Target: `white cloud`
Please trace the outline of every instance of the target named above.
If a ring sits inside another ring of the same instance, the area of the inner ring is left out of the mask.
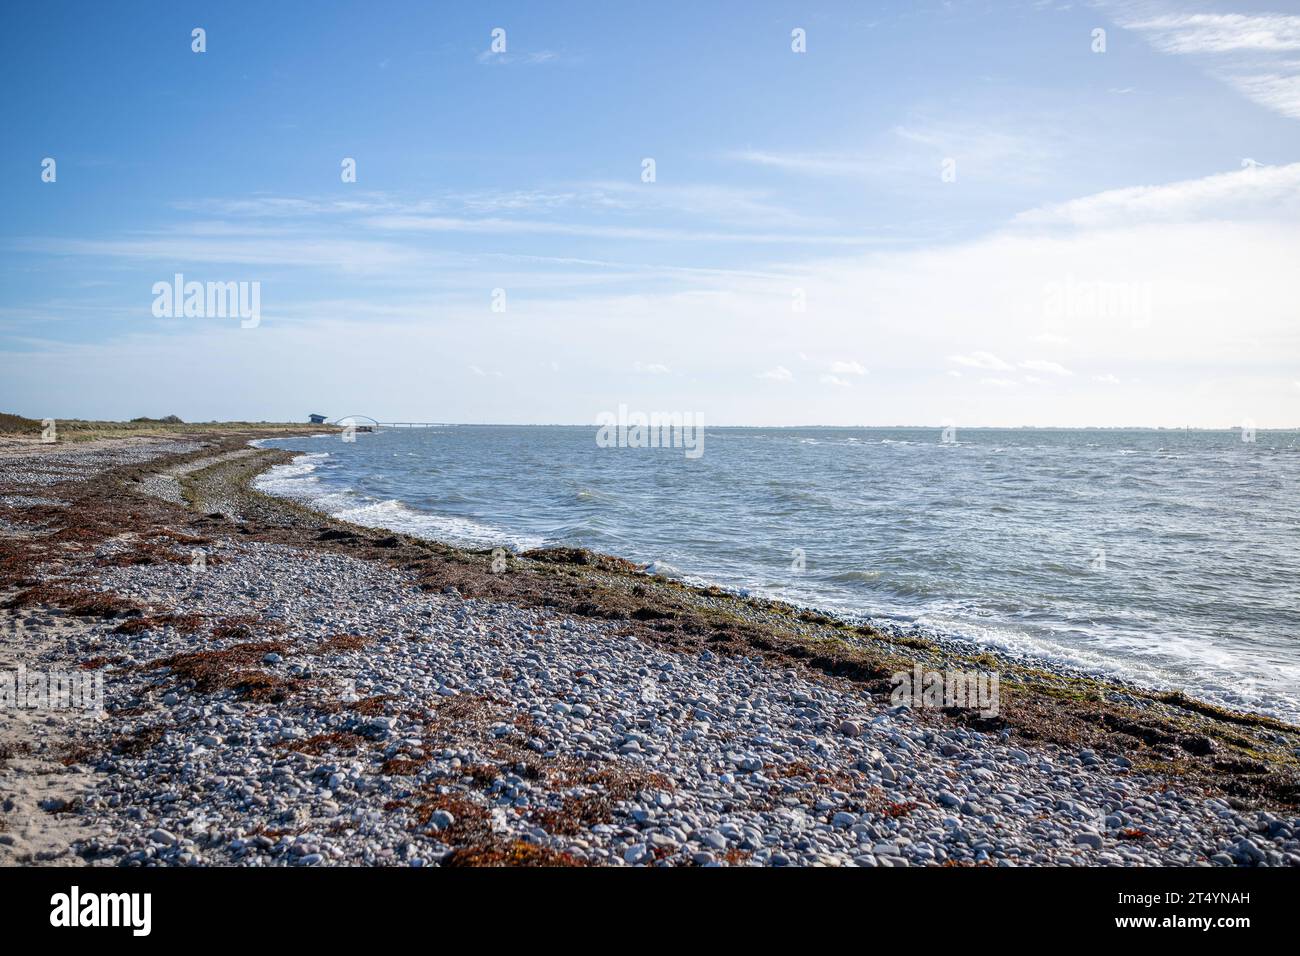
[[[395,244],[367,239],[340,239],[298,236],[280,239],[268,239],[245,235],[204,238],[191,238],[175,235],[158,235],[145,238],[111,239],[107,240],[33,239],[14,242],[16,248],[53,254],[152,260],[171,265],[202,263],[240,264],[265,267],[275,265],[322,268],[353,273],[392,271],[427,265],[435,258],[428,254]]]
[[[987,370],[1010,370],[1012,366],[997,356],[987,351],[977,351],[966,355],[949,355],[948,360],[964,366]]]
[[[484,65],[539,65],[555,62],[560,58],[557,52],[549,50],[543,50],[522,53],[496,52],[485,50],[478,53],[476,57],[477,62]]]
[[[173,202],[173,208],[185,212],[273,223],[282,230],[310,221],[317,230],[321,220],[347,221],[367,216],[366,226],[405,231],[596,235],[608,238],[678,238],[683,232],[644,224],[645,220],[663,221],[665,214],[707,224],[715,236],[719,226],[760,230],[768,234],[777,229],[805,232],[826,229],[829,220],[772,202],[769,191],[709,183],[656,183],[653,189],[639,183],[602,180],[535,188],[447,190],[413,199],[376,191],[350,193],[350,198],[257,195],[233,199],[211,198]],[[247,234],[254,228],[246,224],[235,227],[203,222],[186,228],[221,226]]]
[[[1300,62],[1291,56],[1300,50],[1300,16],[1278,14],[1168,13],[1164,4],[1146,2],[1122,8],[1119,18],[1121,25],[1140,34],[1157,50],[1165,54],[1190,57],[1202,64],[1209,74],[1237,89],[1241,94],[1265,107],[1288,117],[1300,119]]]
[[[1289,63],[1292,72],[1281,72],[1245,73],[1236,75],[1231,78],[1234,85],[1245,95],[1269,109],[1292,118],[1300,119],[1300,63]]]
[[[805,174],[826,175],[864,175],[873,167],[869,157],[864,154],[830,153],[786,153],[750,149],[725,153],[725,158],[740,162]]]
[[[448,216],[386,215],[369,218],[364,224],[378,230],[400,232],[499,234],[534,234],[645,241],[775,243],[859,246],[880,242],[877,237],[853,235],[743,232],[722,232],[706,230],[591,223],[557,222],[494,217],[476,219]]]
[[[1237,220],[1249,218],[1274,218],[1289,212],[1300,214],[1300,162],[1282,166],[1246,168],[1167,184],[1129,187],[1099,193],[1022,212],[1015,217],[1014,223],[1029,226],[1069,226],[1089,228],[1127,226],[1151,222],[1189,222],[1221,217]]]
[[[980,384],[1000,388],[1010,388],[1017,387],[1019,383],[1014,380],[1005,378],[990,377],[980,379]]]
[[[819,380],[821,383],[838,387],[852,387],[850,382],[843,379],[837,376],[836,375],[822,375]]]
[[[758,374],[757,377],[761,379],[783,382],[793,381],[794,377],[792,372],[783,366],[778,366],[774,368]]]
[[[1025,369],[1033,371],[1045,372],[1060,376],[1072,376],[1074,373],[1058,363],[1052,361],[1037,359],[1024,361],[1020,363],[1019,367]]]
[[[837,374],[850,374],[860,376],[866,376],[866,369],[859,363],[855,361],[834,361],[830,367],[831,372]]]
[[[1162,52],[1176,54],[1201,54],[1248,50],[1274,52],[1300,50],[1300,16],[1279,15],[1205,14],[1176,14],[1124,22],[1123,27],[1143,33],[1155,48]]]
[[[767,191],[706,183],[675,183],[656,182],[653,188],[646,188],[646,184],[601,180],[575,186],[572,195],[573,203],[592,210],[649,213],[672,212],[734,224],[757,225],[769,229],[779,225],[794,228],[823,227],[825,220],[773,203]]]
[[[997,181],[1019,184],[1040,180],[1069,149],[1058,124],[1026,119],[1025,115],[1008,116],[985,116],[980,122],[930,120],[923,117],[889,128],[856,150],[811,150],[745,149],[722,153],[722,159],[791,174],[821,178],[837,177],[898,182],[909,180],[932,186],[939,178],[941,161],[956,159],[960,177],[996,177]]]
[[[655,375],[666,375],[671,374],[671,370],[668,366],[658,363],[650,363],[648,364],[637,361],[634,364],[634,371]]]

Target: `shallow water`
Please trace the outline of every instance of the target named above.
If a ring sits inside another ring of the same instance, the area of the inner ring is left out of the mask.
[[[945,444],[938,429],[708,429],[702,457],[690,459],[679,449],[598,448],[595,427],[457,426],[362,433],[350,444],[336,435],[263,441],[305,453],[259,480],[265,491],[312,501],[316,507],[355,522],[474,546],[578,545],[644,562],[660,570],[849,614],[925,627],[999,647],[1294,719],[1300,718],[1300,615],[1293,589],[1300,576],[1300,434],[1261,431],[1248,443],[1235,431],[963,430]]]

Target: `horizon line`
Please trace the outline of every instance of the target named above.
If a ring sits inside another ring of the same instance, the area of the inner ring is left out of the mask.
[[[1300,424],[1288,426],[1266,426],[1238,424],[1221,426],[1195,425],[1099,425],[1051,425],[1031,424],[1009,425],[969,425],[948,422],[936,424],[770,424],[700,423],[706,428],[747,429],[905,429],[942,431],[947,428],[972,431],[1003,430],[1104,431],[1184,431],[1229,432],[1251,427],[1258,432],[1277,432],[1300,431]],[[594,422],[433,421],[417,422],[411,419],[400,419],[418,426],[443,427],[543,427],[598,428],[601,424]],[[181,421],[180,425],[238,424],[316,427],[340,427],[328,422],[317,424],[290,420],[217,418]],[[44,416],[56,421],[109,424],[132,424],[132,419],[110,419]],[[390,422],[372,419],[382,427],[404,427]],[[368,416],[357,415],[343,417],[372,418]]]

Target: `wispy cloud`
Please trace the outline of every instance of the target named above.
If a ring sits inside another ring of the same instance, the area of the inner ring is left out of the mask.
[[[858,151],[833,150],[819,151],[746,148],[722,153],[723,159],[796,175],[894,180],[921,177],[930,182],[938,175],[939,163],[950,158],[955,161],[959,176],[990,176],[1002,181],[1022,183],[1039,179],[1064,150],[1059,129],[1049,134],[1046,123],[1019,117],[987,120],[981,123],[919,119],[884,131]]]
[[[1293,57],[1300,49],[1300,16],[1274,13],[1244,14],[1170,12],[1167,3],[1140,2],[1120,5],[1117,19],[1122,26],[1143,36],[1153,48],[1165,54],[1190,57],[1203,64],[1209,74],[1234,87],[1243,95],[1268,109],[1289,117],[1300,119],[1300,60]]]
[[[847,388],[852,387],[852,383],[838,376],[837,375],[822,375],[819,380],[821,383],[837,387]]]
[[[600,180],[524,188],[464,190],[447,190],[418,197],[403,197],[377,191],[358,192],[345,201],[334,197],[257,195],[249,197],[184,200],[171,204],[176,210],[239,219],[256,219],[280,222],[328,218],[355,219],[367,216],[442,217],[455,221],[495,223],[499,218],[562,217],[561,223],[602,216],[662,218],[666,213],[687,220],[740,227],[807,229],[825,227],[828,221],[773,202],[769,191],[705,182],[667,184]]]
[[[550,50],[542,50],[518,53],[504,52],[497,53],[490,50],[485,50],[478,53],[476,57],[477,62],[483,65],[498,65],[502,66],[515,65],[533,66],[554,63],[561,58],[558,52]]]
[[[1259,217],[1273,219],[1291,212],[1300,214],[1300,163],[1273,167],[1259,166],[1161,185],[1128,187],[1099,193],[1026,211],[1015,217],[1015,223],[1025,225],[1063,225],[1088,228],[1131,225],[1139,223],[1194,221],[1220,217],[1238,220]]]
[[[948,357],[949,361],[968,367],[987,370],[1009,370],[1013,367],[1001,358],[987,351],[978,351],[965,355],[952,355]]]
[[[171,204],[172,208],[186,212],[237,217],[285,219],[361,213],[372,213],[407,208],[384,194],[375,192],[362,192],[346,200],[304,197],[261,195],[233,198],[212,197],[208,198],[176,201]]]
[[[1300,50],[1300,16],[1272,14],[1251,15],[1233,14],[1192,14],[1185,13],[1150,17],[1123,22],[1124,27],[1143,33],[1156,49],[1166,53],[1181,54],[1199,54],[1249,50],[1273,52]]]
[[[847,176],[858,176],[868,174],[873,168],[873,161],[865,154],[838,153],[786,153],[775,151],[746,149],[726,153],[723,157],[739,162],[803,174]]]
[[[1028,370],[1048,373],[1059,376],[1072,376],[1074,373],[1057,362],[1039,359],[1031,359],[1020,363],[1019,367]]]
[[[661,182],[649,184],[602,180],[577,184],[572,189],[573,204],[588,210],[603,212],[614,211],[651,215],[669,213],[731,224],[758,225],[770,228],[777,226],[797,228],[823,227],[826,220],[787,207],[773,201],[769,191],[711,183],[686,183],[672,184]]]
[[[98,240],[34,238],[14,241],[10,247],[31,251],[70,256],[119,257],[176,264],[211,263],[269,266],[322,267],[352,272],[390,271],[429,263],[429,256],[400,245],[370,240],[299,237],[275,239],[233,235],[227,237],[187,238],[174,235]]]
[[[365,225],[378,230],[413,232],[450,232],[492,234],[535,234],[577,236],[593,238],[661,242],[725,242],[770,244],[789,243],[794,244],[860,246],[886,241],[879,237],[829,234],[805,234],[785,232],[728,232],[664,227],[544,221],[494,217],[478,219],[443,216],[394,215],[373,217],[365,221]]]

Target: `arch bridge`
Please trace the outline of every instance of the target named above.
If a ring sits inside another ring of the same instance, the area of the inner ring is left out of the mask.
[[[366,415],[348,415],[336,419],[329,424],[341,427],[347,427],[351,426],[359,430],[373,430],[377,428],[420,427],[438,427],[443,423],[425,422],[381,422]]]

